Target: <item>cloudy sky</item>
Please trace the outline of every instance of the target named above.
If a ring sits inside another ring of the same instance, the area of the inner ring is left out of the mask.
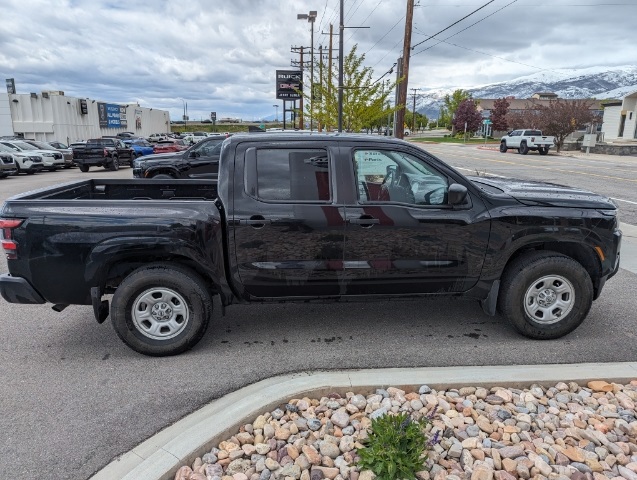
[[[310,46],[311,24],[297,18],[297,14],[317,10],[314,26],[314,47],[329,45],[329,24],[338,34],[339,0],[187,0],[2,0],[0,10],[0,74],[5,78],[15,78],[17,94],[61,89],[68,95],[116,103],[137,102],[144,106],[169,110],[173,120],[181,119],[186,101],[191,119],[207,118],[212,110],[217,116],[254,120],[275,115],[275,73],[276,69],[291,69],[290,62],[299,58],[290,51],[292,46]],[[565,68],[630,65],[637,64],[635,36],[637,0],[416,0],[411,45],[419,44],[411,52],[409,88],[465,87],[504,81],[543,70],[550,72]],[[388,72],[402,52],[407,0],[344,0],[345,26],[370,28],[345,29],[345,52],[356,44],[377,78]],[[482,9],[431,39],[427,39],[484,5]],[[334,37],[334,48],[338,47],[338,37]]]

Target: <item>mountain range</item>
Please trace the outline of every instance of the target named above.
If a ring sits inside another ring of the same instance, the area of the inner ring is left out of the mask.
[[[540,72],[530,75],[519,77],[509,81],[472,87],[452,87],[429,90],[420,95],[417,110],[432,119],[438,118],[440,107],[444,105],[444,98],[446,94],[451,94],[459,88],[470,92],[474,99],[487,98],[492,99],[510,96],[521,99],[530,98],[535,92],[554,92],[561,98],[574,99],[585,98],[608,99],[620,99],[624,96],[637,90],[637,65],[632,65],[613,67],[593,67],[582,69],[564,69]]]

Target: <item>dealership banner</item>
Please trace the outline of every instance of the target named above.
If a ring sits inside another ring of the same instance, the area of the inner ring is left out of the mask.
[[[135,109],[135,129],[138,130],[142,128],[142,110]]]
[[[276,70],[276,98],[286,100],[294,100],[302,97],[302,71]]]
[[[101,128],[127,128],[126,107],[115,104],[111,104],[98,102],[98,112],[99,124]]]

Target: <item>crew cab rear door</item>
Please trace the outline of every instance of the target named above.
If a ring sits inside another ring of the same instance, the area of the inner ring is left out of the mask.
[[[234,184],[229,186],[233,191],[233,204],[230,210],[232,230],[229,234],[231,243],[229,251],[234,252],[236,263],[231,268],[234,284],[243,286],[243,295],[262,298],[279,297],[317,297],[337,295],[340,291],[339,282],[342,269],[345,224],[343,207],[339,204],[333,174],[335,148],[320,142],[307,141],[299,144],[274,141],[273,142],[241,143],[237,146],[235,159]]]
[[[368,146],[353,146],[340,164],[348,167],[338,174],[349,180],[352,197],[345,199],[346,221],[346,237],[343,268],[347,283],[347,294],[409,294],[463,292],[475,285],[479,279],[487,247],[490,230],[489,216],[480,197],[469,192],[465,204],[451,207],[447,201],[449,185],[463,181],[452,176],[453,171],[420,150],[397,144],[376,144]]]

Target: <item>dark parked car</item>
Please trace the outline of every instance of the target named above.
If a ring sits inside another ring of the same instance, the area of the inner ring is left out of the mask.
[[[157,178],[162,179],[177,178],[184,179],[213,178],[217,177],[219,158],[222,143],[225,139],[224,135],[207,138],[183,151],[170,154],[158,154],[136,159],[133,163],[133,177],[138,178]]]
[[[113,171],[118,170],[121,162],[131,164],[135,156],[133,149],[125,145],[121,140],[111,137],[104,137],[99,139],[89,139],[84,147],[74,149],[74,160],[82,172],[88,172],[91,166],[97,166],[106,168]]]

